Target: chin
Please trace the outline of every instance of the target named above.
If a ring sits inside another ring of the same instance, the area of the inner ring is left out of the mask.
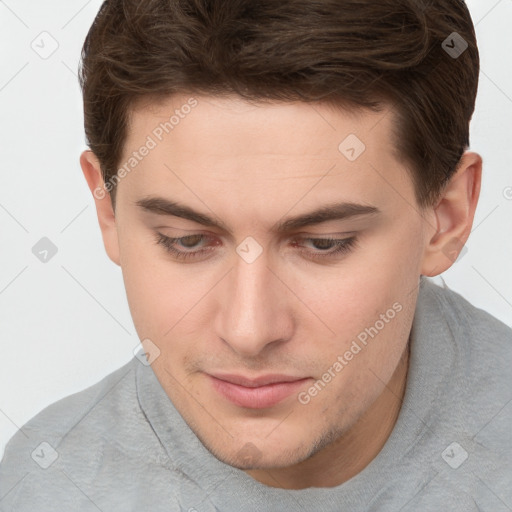
[[[219,460],[224,463],[241,470],[259,470],[285,468],[299,463],[310,457],[316,450],[314,444],[309,448],[302,443],[285,447],[281,442],[278,447],[267,441],[266,443],[257,437],[251,441],[249,437],[247,441],[240,441],[240,443],[233,443],[228,448],[208,445],[202,441],[203,445]]]

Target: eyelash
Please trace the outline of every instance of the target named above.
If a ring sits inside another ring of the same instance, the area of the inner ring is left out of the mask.
[[[156,241],[157,245],[163,245],[166,251],[179,260],[189,261],[214,250],[212,248],[195,251],[181,251],[175,248],[175,244],[183,241],[189,238],[200,238],[203,240],[209,237],[205,235],[192,235],[176,238],[169,237],[156,231]],[[302,238],[301,241],[317,242],[319,241],[334,244],[335,249],[330,252],[325,252],[315,253],[309,252],[308,258],[315,260],[320,260],[330,258],[337,256],[343,255],[353,250],[357,243],[357,237],[351,237],[345,239],[323,238]],[[300,252],[308,252],[308,251],[301,250]]]

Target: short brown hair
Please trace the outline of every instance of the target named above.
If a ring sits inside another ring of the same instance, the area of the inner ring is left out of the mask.
[[[247,100],[323,102],[353,108],[366,108],[377,111],[387,102],[395,110],[394,148],[398,158],[410,167],[418,201],[421,206],[433,204],[446,182],[456,170],[462,154],[469,147],[469,123],[474,110],[479,74],[479,57],[474,28],[467,6],[459,0],[105,0],[83,44],[80,77],[84,103],[85,132],[88,145],[100,161],[103,177],[106,183],[116,174],[126,137],[130,110],[140,98],[159,99],[175,93],[222,95],[236,94]],[[446,39],[452,47],[454,31],[468,44],[467,48],[457,59],[446,51]],[[115,188],[110,195],[115,201]]]

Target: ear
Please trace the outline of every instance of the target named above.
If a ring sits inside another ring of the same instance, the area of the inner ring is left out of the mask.
[[[93,195],[100,227],[104,244],[107,254],[112,261],[118,265],[120,264],[118,236],[114,212],[110,195],[107,190],[102,175],[99,161],[94,153],[90,150],[85,150],[80,157],[80,163],[84,176]]]
[[[445,187],[437,204],[433,209],[433,217],[437,224],[437,230],[428,242],[425,251],[421,271],[422,275],[429,276],[435,276],[445,271],[452,266],[461,252],[469,236],[473,224],[474,216],[480,192],[482,167],[482,157],[474,152],[467,152],[462,156],[457,170]]]

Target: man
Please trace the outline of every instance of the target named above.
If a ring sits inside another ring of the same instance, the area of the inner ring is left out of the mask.
[[[117,0],[104,2],[83,46],[81,78],[88,145],[79,161],[94,199],[107,255],[122,269],[130,310],[145,352],[90,388],[55,403],[33,418],[8,444],[0,470],[0,510],[297,511],[512,511],[510,406],[511,329],[454,293],[427,280],[452,266],[470,234],[480,189],[482,158],[467,149],[480,67],[472,21],[463,1],[365,0],[254,2],[235,0]]]

